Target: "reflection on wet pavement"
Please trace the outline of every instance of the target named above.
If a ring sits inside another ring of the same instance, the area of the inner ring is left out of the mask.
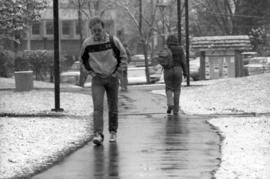
[[[118,150],[117,143],[111,143],[107,146],[109,147],[107,151],[103,151],[105,150],[103,145],[101,146],[93,146],[93,158],[94,156],[93,165],[93,174],[94,178],[98,178],[97,179],[106,177],[109,178],[120,178],[119,175],[119,159],[118,161],[119,155]],[[103,153],[106,152],[108,153]]]
[[[127,174],[123,176],[131,178],[157,178],[211,178],[211,171],[215,169],[219,161],[215,158],[219,155],[218,151],[219,147],[218,145],[219,139],[214,132],[202,132],[209,126],[200,119],[192,119],[192,121],[183,117],[155,118],[144,118],[144,125],[143,129],[140,124],[140,120],[134,117],[124,119],[133,121],[133,126],[131,127],[125,126],[123,133],[131,136],[123,138],[119,137],[125,145],[121,145],[121,153],[127,153],[126,150],[130,153],[129,156],[121,157],[120,161],[122,169]],[[137,173],[137,175],[132,175],[132,173]],[[135,142],[131,141],[134,139]]]

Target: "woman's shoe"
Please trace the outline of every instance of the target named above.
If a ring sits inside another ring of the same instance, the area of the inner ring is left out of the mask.
[[[173,110],[173,106],[168,106],[167,110],[167,114],[171,114],[172,110]]]

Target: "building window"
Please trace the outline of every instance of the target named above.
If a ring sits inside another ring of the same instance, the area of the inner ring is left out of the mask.
[[[54,32],[53,23],[52,21],[47,21],[46,24],[46,34],[49,35],[53,35]]]
[[[65,35],[71,35],[71,21],[63,21],[62,24],[62,34]]]
[[[32,35],[40,35],[40,24],[39,23],[36,23],[32,24]]]

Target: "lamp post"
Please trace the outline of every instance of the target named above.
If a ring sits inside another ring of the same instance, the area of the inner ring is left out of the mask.
[[[59,45],[60,47],[59,29],[59,17],[58,4],[59,6],[58,0],[54,0],[53,3],[53,8],[54,26],[54,73],[55,97],[55,108],[51,111],[60,112],[64,110],[60,108],[60,72],[59,68],[60,54]]]
[[[190,86],[190,70],[189,55],[189,14],[188,14],[189,12],[188,7],[189,9],[188,2],[189,4],[188,0],[185,0],[185,24],[186,40],[186,53],[187,69],[187,86]]]
[[[178,35],[178,39],[180,46],[181,44],[181,0],[177,0],[177,23]]]

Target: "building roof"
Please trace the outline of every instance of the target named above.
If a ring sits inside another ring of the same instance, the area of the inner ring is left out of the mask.
[[[193,37],[191,40],[191,47],[195,50],[204,51],[213,50],[251,50],[252,48],[249,36],[245,35],[238,35],[236,36],[211,36],[197,37]]]

